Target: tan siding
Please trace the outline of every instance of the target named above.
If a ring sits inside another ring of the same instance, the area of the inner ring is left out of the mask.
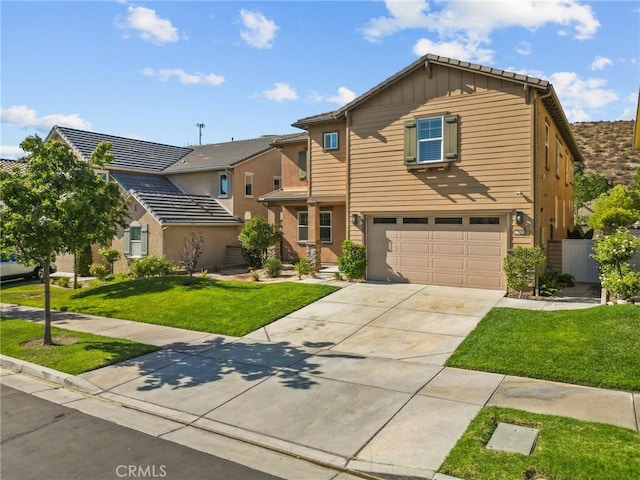
[[[346,156],[347,146],[346,131],[344,122],[333,122],[335,123],[324,124],[310,129],[309,134],[311,142],[311,153],[310,157],[311,171],[311,181],[310,194],[313,196],[332,195],[344,195],[346,191]],[[339,140],[339,149],[323,152],[323,134],[338,130]]]

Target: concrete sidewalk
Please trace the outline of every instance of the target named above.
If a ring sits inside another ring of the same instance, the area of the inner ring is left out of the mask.
[[[494,405],[607,423],[638,430],[640,395],[445,367],[444,362],[487,311],[502,300],[500,292],[415,285],[382,285],[362,283],[350,286],[240,339],[118,320],[66,313],[54,315],[55,326],[143,341],[164,347],[158,352],[81,375],[75,378],[95,396],[78,398],[69,393],[65,404],[100,416],[101,406],[117,404],[155,415],[176,427],[158,434],[163,438],[201,449],[215,442],[207,437],[221,435],[304,458],[325,466],[371,474],[435,478],[441,463],[483,405]],[[3,305],[3,315],[36,318],[38,310]],[[18,382],[16,375],[4,375],[3,383]],[[298,474],[294,478],[334,478]]]

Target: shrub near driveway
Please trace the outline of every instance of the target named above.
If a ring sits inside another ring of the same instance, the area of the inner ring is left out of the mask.
[[[558,311],[535,311],[506,308],[494,308],[488,313],[448,360],[448,366],[542,379],[597,387],[640,391],[640,307],[633,305],[606,305],[586,309]]]
[[[287,282],[262,284],[258,283],[219,281],[206,278],[193,278],[191,285],[187,276],[169,276],[142,279],[102,285],[75,292],[61,289],[52,289],[52,309],[69,311],[156,324],[232,336],[241,336],[299,309],[339,289],[328,285]],[[3,287],[2,302],[42,307],[41,289],[35,283]]]

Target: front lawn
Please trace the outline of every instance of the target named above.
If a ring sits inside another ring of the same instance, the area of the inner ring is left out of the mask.
[[[158,347],[127,340],[85,333],[52,327],[53,340],[57,345],[45,347],[42,343],[44,328],[42,324],[16,319],[3,318],[0,322],[0,350],[3,354],[57,370],[63,372],[75,375],[156,351]]]
[[[606,388],[640,391],[640,307],[633,305],[605,305],[587,309],[558,311],[535,311],[507,308],[493,308],[447,361],[447,366],[492,372]]]
[[[51,309],[76,312],[162,325],[232,336],[241,336],[272,322],[337,290],[337,287],[319,284],[307,284],[291,282],[259,283],[221,281],[204,278],[193,278],[193,284],[184,276],[167,276],[128,281],[75,290],[51,286]],[[2,302],[43,308],[43,285],[36,283],[3,286]]]
[[[612,425],[581,421],[557,416],[535,414],[517,410],[494,407],[487,407],[481,410],[449,455],[440,469],[444,473],[469,480],[531,480],[536,479],[607,480],[640,479],[640,433]],[[526,455],[488,450],[485,446],[499,422],[514,424],[539,429],[537,442],[531,455]]]

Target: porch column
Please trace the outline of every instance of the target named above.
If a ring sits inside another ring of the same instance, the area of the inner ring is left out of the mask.
[[[281,232],[282,228],[281,221],[282,211],[282,207],[278,205],[271,205],[267,204],[267,217],[268,223],[274,225],[275,232]],[[276,244],[268,248],[268,258],[274,258],[281,259],[281,249],[281,239]]]
[[[308,240],[306,245],[307,257],[310,261],[316,273],[321,269],[321,252],[320,229],[320,205],[316,202],[312,202],[308,204],[308,220],[309,224],[308,229]]]

